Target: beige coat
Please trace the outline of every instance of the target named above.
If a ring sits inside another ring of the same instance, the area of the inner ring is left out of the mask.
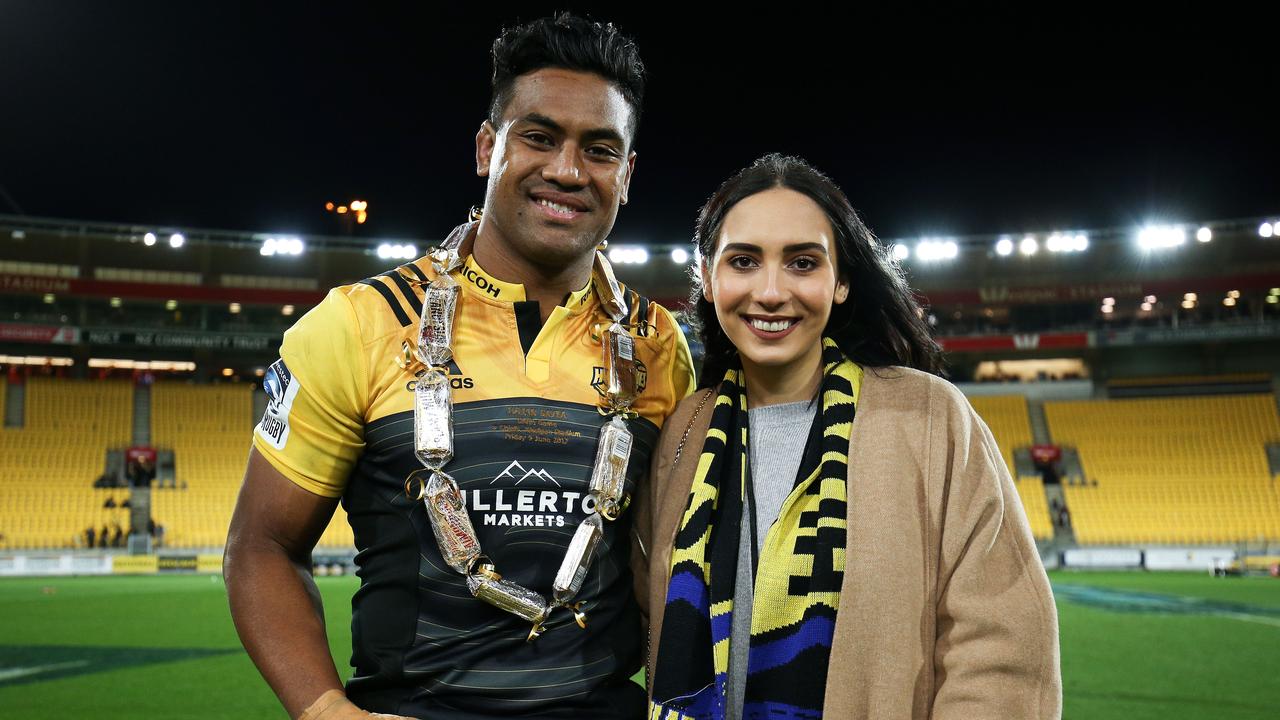
[[[1061,717],[1061,688],[1056,607],[1021,504],[991,433],[960,392],[944,380],[910,369],[894,367],[866,370],[852,431],[849,470],[847,560],[825,694],[824,717],[834,720],[865,719],[1005,720]],[[686,398],[665,423],[650,475],[636,499],[637,534],[649,557],[636,552],[637,594],[650,620],[649,674],[658,653],[673,540],[684,510],[714,402],[706,389]],[[687,440],[677,459],[677,449],[687,432]]]

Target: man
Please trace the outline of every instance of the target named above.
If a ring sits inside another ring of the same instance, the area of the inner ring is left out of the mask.
[[[608,523],[578,596],[585,629],[568,608],[553,609],[541,637],[529,641],[530,623],[474,597],[468,582],[442,555],[423,502],[406,494],[424,474],[415,453],[414,391],[426,372],[404,355],[417,344],[425,284],[439,275],[427,257],[377,277],[335,289],[289,331],[264,384],[271,399],[256,438],[230,530],[224,567],[233,616],[245,648],[292,717],[368,717],[367,711],[436,719],[508,717],[643,718],[646,693],[628,679],[643,664],[643,633],[628,564],[643,568],[642,551],[633,551],[630,513]],[[445,470],[456,480],[478,543],[503,578],[547,596],[575,529],[597,508],[588,493],[606,395],[600,333],[610,324],[607,283],[593,281],[593,261],[627,195],[635,161],[633,145],[644,87],[643,69],[634,44],[611,27],[563,14],[506,31],[495,43],[491,112],[476,136],[477,173],[488,180],[481,220],[458,230],[464,264],[450,275],[460,284],[447,379],[452,390],[454,450]],[[633,339],[638,393],[628,425],[634,436],[625,486],[630,493],[646,469],[660,423],[692,386],[691,360],[683,337],[667,310],[625,290],[626,326]],[[328,648],[318,594],[309,574],[310,553],[340,498],[354,530],[361,587],[353,598],[353,675],[344,692]]]

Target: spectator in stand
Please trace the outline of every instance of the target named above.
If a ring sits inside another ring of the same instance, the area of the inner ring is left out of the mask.
[[[129,487],[137,487],[139,484],[140,470],[140,465],[138,459],[134,459],[127,462],[125,474]]]

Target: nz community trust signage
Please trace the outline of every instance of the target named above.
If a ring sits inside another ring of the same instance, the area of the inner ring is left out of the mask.
[[[282,336],[274,334],[248,334],[205,332],[113,330],[84,330],[81,335],[87,344],[159,348],[262,351],[279,348]]]
[[[273,333],[238,333],[159,330],[161,331],[118,329],[87,329],[71,326],[0,322],[0,342],[33,344],[76,345],[82,343],[93,345],[129,346],[149,348],[263,351],[278,349],[283,336]]]

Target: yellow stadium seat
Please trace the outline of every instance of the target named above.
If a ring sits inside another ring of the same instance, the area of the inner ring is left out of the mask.
[[[1223,396],[1056,402],[1045,403],[1046,416],[1055,443],[1077,447],[1087,481],[1083,486],[1067,484],[1065,491],[1078,541],[1084,544],[1123,543],[1225,543],[1280,540],[1280,493],[1267,465],[1266,444],[1280,441],[1280,418],[1272,395],[1231,395]]]
[[[982,396],[969,398],[971,404],[991,430],[1010,473],[1016,480],[1015,484],[1028,518],[1034,538],[1044,540],[1051,539],[1054,533],[1042,482],[1039,477],[1018,477],[1014,461],[1014,448],[1032,445],[1033,439],[1025,396],[1018,395],[1008,396]]]

